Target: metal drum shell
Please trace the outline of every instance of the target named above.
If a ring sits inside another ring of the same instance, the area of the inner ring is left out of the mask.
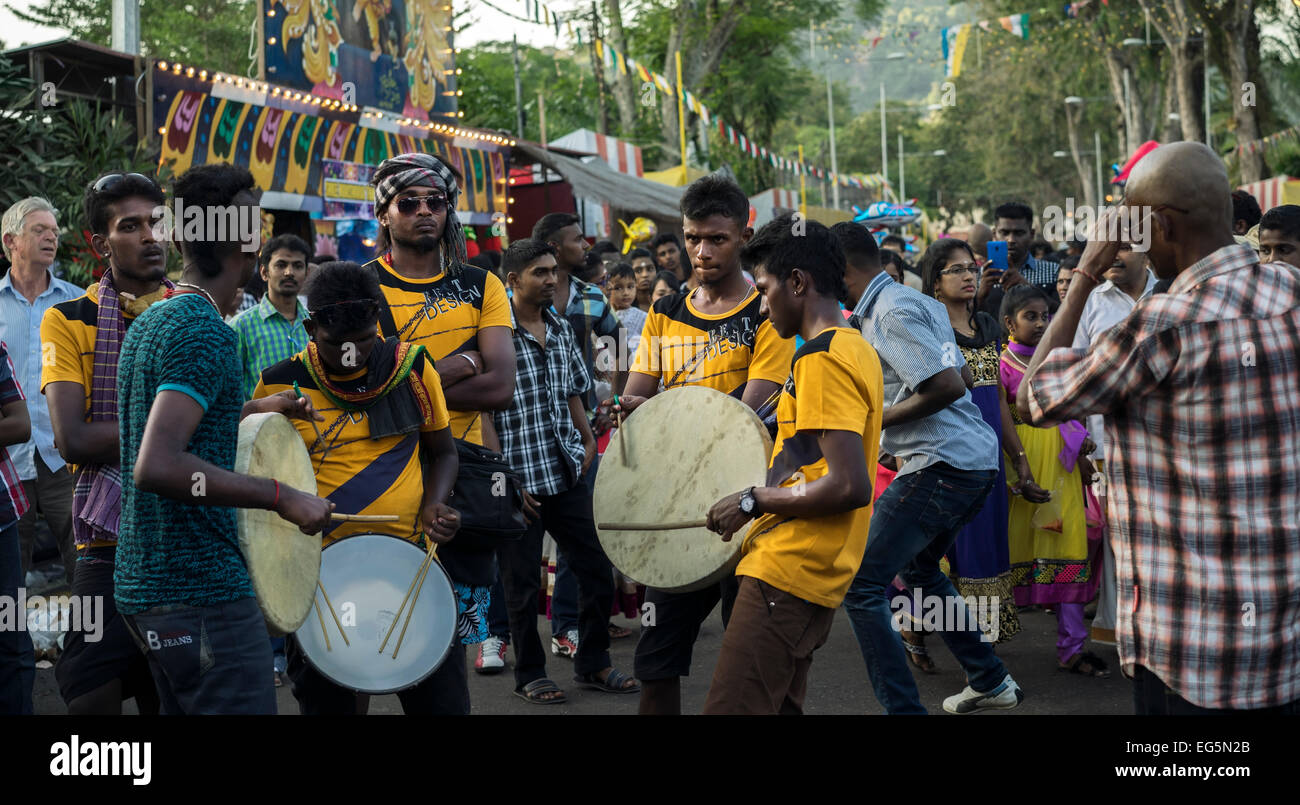
[[[343,619],[345,606],[352,603],[356,626],[345,626],[351,645],[345,645],[323,596],[319,597],[319,610],[329,634],[330,650],[326,650],[320,623],[313,613],[294,636],[308,661],[317,672],[335,684],[356,692],[377,695],[391,694],[420,684],[438,669],[451,653],[452,641],[457,639],[457,601],[451,580],[437,560],[431,562],[396,661],[392,656],[407,617],[403,609],[382,654],[378,650],[408,589],[424,559],[425,551],[410,541],[383,533],[366,533],[347,536],[323,549],[320,580],[336,612]],[[384,665],[402,661],[404,666],[423,649],[428,649],[418,672],[414,671],[398,680],[375,684],[382,676],[374,673],[369,677],[341,668],[340,659],[349,661],[351,669],[370,668],[388,672]],[[379,579],[364,573],[387,561],[388,574]]]

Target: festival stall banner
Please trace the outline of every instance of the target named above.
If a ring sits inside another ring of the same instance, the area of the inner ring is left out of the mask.
[[[454,51],[450,34],[452,12],[450,0],[259,0],[263,79],[362,107],[368,106],[419,119],[456,114]]]
[[[434,153],[446,159],[461,175],[462,193],[458,208],[463,222],[473,225],[490,225],[495,214],[505,214],[508,146],[471,147],[413,127],[396,132],[363,126],[360,115],[332,112],[314,106],[310,112],[242,102],[212,94],[213,84],[164,73],[154,80],[154,118],[162,127],[160,166],[166,164],[175,176],[196,165],[222,161],[248,167],[260,190],[326,198],[326,178],[341,181],[331,173],[341,169],[348,176],[348,168],[324,167],[332,162],[355,163],[351,181],[360,182],[362,174],[392,155],[410,152]],[[358,199],[339,195],[334,200],[358,203]],[[330,187],[343,193],[341,183]]]
[[[374,169],[370,165],[331,159],[322,159],[322,195],[324,202],[323,218],[327,220],[354,219],[370,219],[374,217],[374,192],[369,183]]]

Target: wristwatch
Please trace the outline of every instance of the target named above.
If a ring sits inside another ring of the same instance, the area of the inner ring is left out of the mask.
[[[742,513],[752,516],[759,514],[759,505],[754,493],[754,487],[751,487],[742,492],[739,502],[739,507]]]

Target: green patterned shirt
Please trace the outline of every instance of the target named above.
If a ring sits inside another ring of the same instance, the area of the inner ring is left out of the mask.
[[[297,301],[297,311],[294,321],[290,324],[265,295],[258,304],[238,314],[230,323],[238,338],[238,349],[241,365],[241,386],[245,401],[251,399],[262,371],[305,350],[310,339],[303,325],[309,314],[301,301]]]

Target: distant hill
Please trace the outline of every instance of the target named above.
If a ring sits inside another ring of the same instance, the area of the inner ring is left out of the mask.
[[[947,0],[893,0],[883,14],[879,24],[867,25],[851,17],[846,10],[841,17],[841,28],[852,32],[853,46],[827,51],[818,46],[814,65],[818,74],[830,74],[834,82],[847,84],[855,113],[879,102],[879,86],[883,80],[888,98],[896,100],[922,101],[929,95],[933,87],[945,80],[941,44],[941,29],[970,20],[967,5],[952,6]],[[906,58],[886,61],[886,55],[902,52]],[[871,40],[882,33],[885,37],[872,49]],[[808,59],[805,34],[804,60]]]

